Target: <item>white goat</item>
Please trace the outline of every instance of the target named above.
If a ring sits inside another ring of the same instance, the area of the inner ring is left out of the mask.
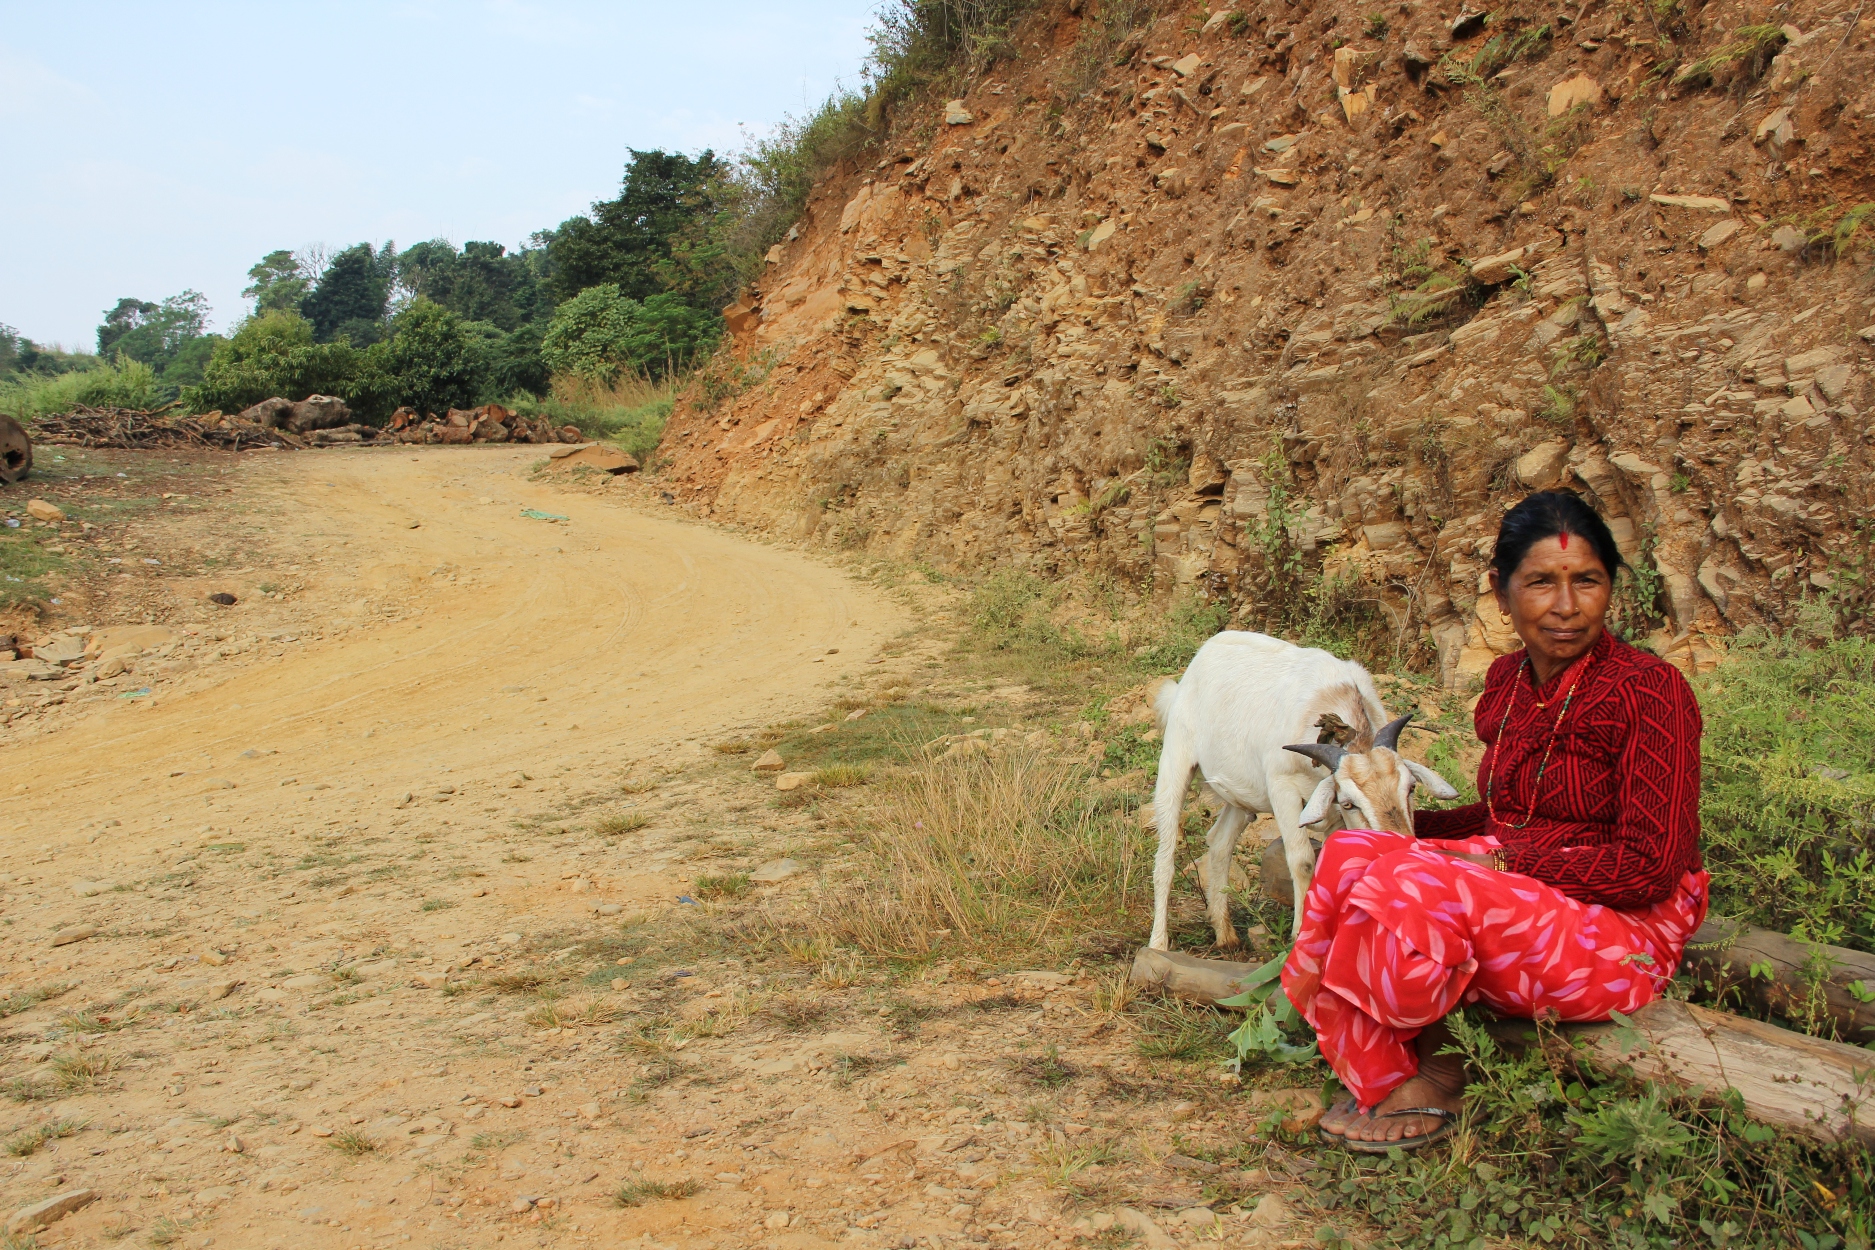
[[[1159,839],[1154,871],[1155,905],[1150,947],[1169,949],[1168,907],[1186,793],[1194,768],[1224,805],[1208,835],[1201,877],[1218,947],[1235,949],[1240,943],[1229,917],[1228,876],[1236,843],[1255,812],[1274,814],[1294,884],[1295,921],[1299,926],[1315,854],[1305,827],[1322,822],[1325,833],[1350,826],[1340,818],[1343,809],[1359,809],[1364,827],[1412,833],[1411,791],[1417,782],[1444,800],[1457,794],[1437,772],[1397,754],[1398,737],[1411,715],[1389,723],[1370,676],[1362,665],[1256,633],[1229,631],[1214,636],[1201,647],[1180,681],[1163,683],[1154,701],[1163,740],[1153,809]],[[1317,741],[1325,715],[1334,714],[1353,734],[1349,746]]]

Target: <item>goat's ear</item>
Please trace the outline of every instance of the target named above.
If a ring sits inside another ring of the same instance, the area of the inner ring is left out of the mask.
[[[1320,823],[1328,814],[1331,806],[1336,800],[1338,793],[1338,783],[1334,777],[1330,776],[1319,783],[1299,818],[1299,824],[1306,827]]]
[[[1438,773],[1426,765],[1408,760],[1402,760],[1410,773],[1436,797],[1442,800],[1450,800],[1458,797],[1458,792]]]

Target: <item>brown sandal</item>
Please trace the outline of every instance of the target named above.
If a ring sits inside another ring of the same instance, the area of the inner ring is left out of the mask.
[[[1456,1125],[1458,1114],[1441,1108],[1431,1107],[1401,1108],[1379,1115],[1381,1119],[1417,1115],[1431,1117],[1441,1122],[1433,1132],[1391,1141],[1357,1141],[1342,1137],[1338,1138],[1346,1148],[1354,1153],[1385,1154],[1396,1148],[1405,1151],[1418,1150],[1448,1135]]]

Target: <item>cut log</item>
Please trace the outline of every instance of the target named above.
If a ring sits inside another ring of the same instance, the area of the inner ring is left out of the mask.
[[[1875,1041],[1875,1002],[1863,1002],[1850,987],[1859,983],[1865,992],[1875,991],[1875,955],[1834,946],[1802,942],[1781,934],[1720,917],[1709,918],[1689,943],[1678,974],[1696,985],[1695,997],[1719,1005],[1741,1004],[1800,1023],[1813,1014],[1833,1021],[1842,1039],[1859,1044]]]
[[[1767,1023],[1674,1000],[1657,1000],[1634,1013],[1626,1030],[1612,1023],[1561,1025],[1557,1035],[1574,1044],[1574,1053],[1604,1072],[1632,1074],[1713,1104],[1727,1089],[1736,1090],[1750,1119],[1826,1142],[1850,1139],[1875,1146],[1875,1052],[1800,1034]],[[1503,1021],[1491,1031],[1508,1041],[1529,1041],[1535,1027],[1524,1021]]]
[[[1790,1031],[1774,1025],[1673,1000],[1659,1000],[1633,1014],[1626,1031],[1613,1024],[1573,1024],[1559,1027],[1558,1037],[1578,1044],[1575,1053],[1595,1068],[1613,1074],[1626,1073],[1715,1101],[1727,1088],[1737,1090],[1751,1119],[1827,1142],[1852,1137],[1875,1146],[1875,1052]],[[1133,985],[1210,1005],[1234,995],[1257,965],[1147,949],[1138,951],[1131,974]],[[1535,1026],[1528,1021],[1504,1020],[1491,1031],[1506,1043],[1527,1044],[1535,1039]]]
[[[29,475],[32,467],[32,442],[19,422],[7,415],[0,414],[0,483],[13,484],[23,480]]]
[[[1212,1004],[1240,993],[1242,980],[1255,970],[1255,964],[1206,959],[1182,953],[1143,948],[1137,953],[1130,976],[1131,983],[1141,989],[1154,990],[1194,1002]]]

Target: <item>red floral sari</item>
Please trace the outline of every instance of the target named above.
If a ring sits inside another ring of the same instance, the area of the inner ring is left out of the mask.
[[[1582,659],[1541,687],[1533,683],[1521,652],[1492,665],[1475,715],[1486,749],[1478,777],[1486,802],[1416,817],[1420,840],[1390,832],[1343,830],[1327,840],[1305,899],[1303,921],[1281,977],[1284,991],[1318,1033],[1323,1054],[1363,1108],[1369,1108],[1418,1071],[1413,1041],[1421,1030],[1463,1004],[1482,1002],[1504,1015],[1590,1021],[1635,1010],[1656,997],[1706,913],[1706,879],[1698,852],[1699,712],[1688,684],[1674,668],[1605,634]],[[1503,849],[1506,872],[1437,853],[1435,846],[1471,853]]]

